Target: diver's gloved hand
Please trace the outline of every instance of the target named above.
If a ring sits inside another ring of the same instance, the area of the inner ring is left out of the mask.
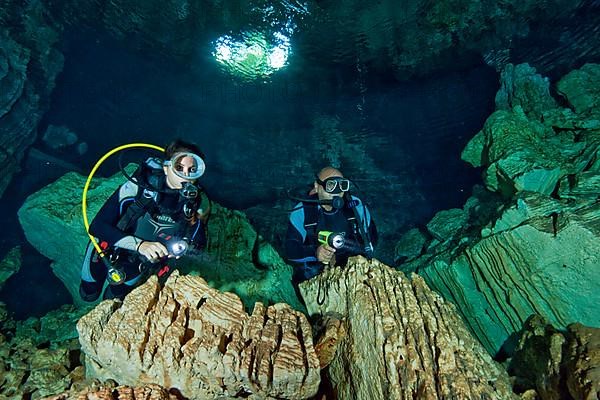
[[[145,257],[152,262],[156,262],[162,258],[169,256],[168,250],[162,243],[158,242],[143,241],[137,248],[137,252],[141,255]]]
[[[326,244],[322,244],[317,248],[316,252],[316,256],[319,261],[325,264],[329,264],[334,265],[335,263],[335,255],[336,249]]]

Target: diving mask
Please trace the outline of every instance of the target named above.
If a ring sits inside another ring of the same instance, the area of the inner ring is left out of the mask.
[[[178,177],[191,181],[198,179],[205,173],[205,164],[202,158],[194,153],[186,152],[179,152],[174,154],[170,160],[164,162],[164,166],[166,166]]]
[[[350,180],[340,177],[330,177],[324,180],[320,180],[318,176],[316,178],[317,183],[323,187],[327,193],[336,194],[349,191],[350,186]]]

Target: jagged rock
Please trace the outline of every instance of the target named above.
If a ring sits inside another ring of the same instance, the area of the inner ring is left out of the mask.
[[[21,265],[21,250],[20,245],[16,247],[12,248],[0,262],[0,289],[4,286],[4,282],[19,270]]]
[[[600,117],[599,113],[600,107],[600,87],[597,85],[600,80],[600,64],[586,64],[583,67],[568,74],[557,83],[557,89],[567,100],[577,114],[584,116],[590,115]]]
[[[536,99],[535,95],[528,101],[515,106],[510,110],[498,110],[489,117],[483,128],[467,145],[462,154],[462,158],[476,167],[487,166],[484,179],[488,189],[510,196],[519,191],[535,191],[548,195],[553,193],[561,179],[585,172],[600,146],[597,127],[569,132],[553,125],[557,118],[541,121],[537,116],[545,113],[555,116],[562,112],[554,109],[555,105],[549,102],[545,90]],[[571,115],[571,121],[578,120],[574,125],[579,127],[590,123],[584,115],[575,117]],[[532,75],[529,81],[525,79],[520,81],[520,86],[527,87],[529,82],[539,80],[538,75]],[[594,84],[582,89],[593,97]],[[537,103],[544,104],[553,109],[545,111],[538,107]],[[531,114],[537,117],[531,119]]]
[[[45,400],[79,400],[83,399],[106,400],[175,400],[179,398],[176,394],[171,394],[168,389],[155,384],[149,384],[147,385],[138,387],[122,386],[115,387],[112,385],[101,385],[79,390],[73,390],[59,394],[55,396],[49,397]]]
[[[427,225],[427,229],[432,236],[441,242],[447,241],[459,232],[460,232],[467,222],[469,216],[461,209],[453,209],[449,210],[443,210],[437,213],[431,221]]]
[[[543,318],[537,315],[532,315],[525,323],[521,332],[517,348],[509,364],[509,373],[514,376],[516,392],[535,390],[541,400],[580,399],[596,399],[600,393],[600,329],[587,327],[580,324],[568,325],[566,333],[557,330]]]
[[[68,318],[57,318],[61,311],[55,311],[50,315],[44,317],[40,320],[32,318],[24,322],[18,322],[3,320],[1,325],[3,334],[0,341],[0,397],[37,399],[56,394],[68,389],[78,381],[83,379],[82,366],[79,357],[80,353],[78,341],[54,334],[48,334],[47,330],[40,329],[44,324],[43,319],[68,321]],[[75,322],[70,322],[72,330],[75,326]],[[64,330],[68,331],[69,327],[65,325]]]
[[[58,309],[50,312],[40,318],[31,317],[24,321],[17,323],[16,330],[16,335],[31,338],[37,346],[47,342],[56,343],[65,342],[78,337],[76,329],[76,323],[82,315],[86,314],[90,307],[84,307],[78,308],[72,305],[64,305]]]
[[[511,110],[517,106],[527,111],[528,116],[535,119],[541,119],[543,113],[548,111],[557,107],[556,101],[551,97],[549,89],[549,80],[537,73],[535,69],[527,64],[520,64],[516,66],[508,63],[502,72],[501,81],[501,87],[496,96],[496,110]]]
[[[413,228],[404,234],[397,243],[395,249],[395,260],[404,260],[409,261],[420,255],[427,241],[427,236],[417,228]]]
[[[481,237],[465,236],[464,246],[457,247],[441,244],[428,248],[428,253],[411,262],[407,269],[418,271],[434,289],[456,304],[471,330],[493,355],[502,350],[510,353],[514,344],[508,339],[516,333],[531,314],[540,314],[561,329],[574,322],[598,326],[597,305],[600,301],[600,294],[596,287],[600,279],[600,257],[595,249],[600,248],[600,204],[597,200],[600,176],[597,154],[600,147],[600,130],[583,128],[596,109],[583,107],[587,115],[574,114],[571,110],[554,108],[547,110],[532,108],[530,100],[507,110],[496,111],[487,121],[484,128],[466,147],[462,157],[474,165],[487,167],[485,179],[487,188],[505,195],[504,204],[489,214],[491,221],[473,219],[474,227],[479,226]],[[593,93],[599,81],[583,91]],[[536,86],[539,79],[534,77],[532,85]],[[541,114],[552,118],[536,119]],[[555,107],[551,102],[545,101],[549,107]],[[527,80],[522,80],[520,85],[527,85]]]
[[[208,242],[205,252],[195,257],[184,257],[177,261],[177,267],[186,272],[201,275],[212,285],[223,290],[235,291],[249,308],[256,301],[274,302],[285,302],[298,309],[302,309],[291,285],[291,267],[286,264],[272,247],[257,234],[243,213],[226,209],[214,203],[208,229]],[[82,303],[78,291],[81,267],[88,238],[83,225],[81,210],[81,192],[86,179],[77,173],[67,173],[56,181],[28,197],[18,212],[19,219],[28,240],[38,251],[53,261],[51,266],[55,274],[65,285],[78,305]],[[87,196],[88,216],[90,222],[104,202],[125,180],[121,173],[107,179],[97,178],[92,180]]]
[[[4,24],[0,29],[0,179],[0,197],[15,173],[20,170],[20,164],[26,150],[36,140],[36,128],[49,102],[49,96],[54,86],[54,80],[63,67],[63,55],[56,49],[59,36],[57,32],[59,27],[49,27],[44,4],[40,2],[11,2],[2,6],[4,16],[0,20],[10,22],[12,29],[8,30]]]
[[[583,326],[581,323],[569,325],[567,335],[567,345],[564,356],[565,372],[568,391],[573,398],[578,399],[596,399],[600,398],[600,329]]]
[[[148,383],[155,383],[179,389],[184,396],[198,398],[214,398],[220,396],[234,396],[242,393],[291,399],[305,399],[315,394],[319,384],[319,362],[313,348],[310,326],[304,315],[283,304],[266,307],[257,302],[252,315],[247,315],[239,298],[231,293],[222,293],[210,288],[201,277],[181,276],[175,271],[161,290],[154,276],[128,295],[123,303],[114,300],[102,302],[77,324],[83,350],[86,354],[87,373],[103,380],[111,378],[120,383],[133,386]]]
[[[330,268],[317,277],[301,285],[301,290],[311,316],[332,314],[343,316],[346,334],[341,340],[327,372],[339,399],[478,399],[483,398],[514,399],[508,377],[504,370],[492,360],[483,347],[469,333],[454,306],[429,289],[422,278],[414,274],[410,281],[403,273],[394,270],[375,260],[369,262],[361,257],[351,258],[346,268]]]

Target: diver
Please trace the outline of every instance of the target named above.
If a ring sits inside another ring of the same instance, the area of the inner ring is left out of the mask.
[[[349,257],[361,254],[371,260],[378,237],[375,224],[366,205],[357,197],[350,194],[350,180],[346,179],[338,169],[329,166],[324,168],[318,173],[307,198],[290,197],[299,201],[290,214],[285,243],[286,258],[294,265],[292,282],[298,294],[298,284],[314,277],[322,272],[325,265],[338,266],[345,266]]]
[[[80,296],[84,301],[94,301],[101,295],[104,285],[108,280],[108,285],[104,293],[103,299],[117,298],[122,300],[132,289],[145,281],[151,274],[156,273],[163,282],[172,270],[170,263],[192,249],[201,249],[206,243],[206,224],[210,209],[210,205],[204,212],[201,208],[201,188],[195,183],[205,172],[204,156],[196,145],[175,139],[164,150],[164,159],[154,157],[148,158],[131,177],[123,170],[128,180],[116,190],[100,209],[89,227],[89,234],[99,239],[99,246],[88,245],[81,273]],[[102,252],[102,258],[97,252],[98,247]]]

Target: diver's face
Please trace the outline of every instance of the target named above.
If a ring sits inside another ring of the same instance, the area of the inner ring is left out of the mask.
[[[166,177],[166,181],[169,188],[174,189],[181,189],[184,182],[194,182],[194,180],[181,177],[180,175],[187,176],[185,175],[195,174],[197,166],[194,159],[191,157],[187,156],[179,159],[174,165],[170,166],[165,166],[163,167]],[[175,173],[174,168],[177,172],[177,174]]]
[[[317,182],[315,180],[314,185],[316,193],[317,192],[319,200],[331,200],[335,197],[342,197],[344,196],[344,192],[336,193],[331,193],[327,192],[323,186]],[[323,181],[324,181],[329,178],[333,177],[337,177],[337,175],[330,175],[332,176],[321,177],[319,178]],[[341,176],[338,177],[342,178]]]

